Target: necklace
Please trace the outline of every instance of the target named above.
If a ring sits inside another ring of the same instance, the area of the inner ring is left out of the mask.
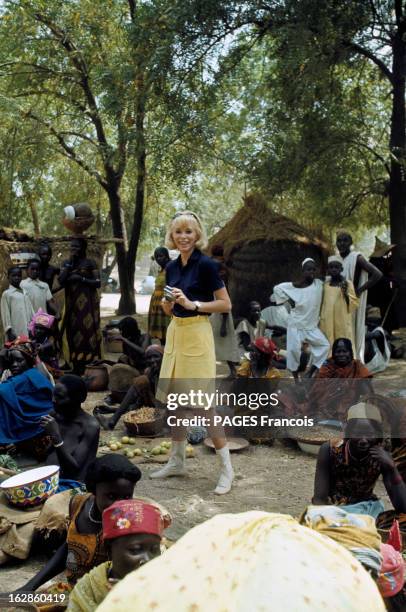
[[[102,520],[97,520],[92,517],[92,511],[94,508],[94,501],[93,501],[91,506],[89,509],[88,513],[88,517],[91,522],[95,524],[101,524],[102,522]]]

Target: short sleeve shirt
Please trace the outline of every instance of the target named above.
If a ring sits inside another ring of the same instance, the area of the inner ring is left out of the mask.
[[[219,275],[219,268],[216,262],[204,255],[197,249],[195,249],[184,267],[182,264],[180,256],[166,266],[166,283],[167,285],[181,289],[187,298],[193,301],[209,302],[213,300],[213,293],[225,286]],[[179,304],[174,304],[173,313],[176,317],[190,317],[197,316],[197,313],[185,309]]]

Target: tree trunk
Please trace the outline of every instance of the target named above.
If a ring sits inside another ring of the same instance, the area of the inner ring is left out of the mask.
[[[135,268],[137,253],[141,232],[143,219],[145,195],[146,173],[146,154],[144,129],[145,115],[145,100],[144,96],[141,92],[137,103],[136,116],[136,125],[138,142],[137,145],[137,179],[135,199],[135,205],[132,229],[131,234],[127,257],[128,272],[130,280],[134,285]]]
[[[389,191],[389,199],[391,240],[396,246],[393,252],[394,274],[399,286],[399,291],[395,306],[400,327],[406,327],[406,128],[405,105],[406,55],[406,45],[403,39],[403,33],[398,31],[393,40],[393,58],[392,62],[393,82],[392,114],[391,121],[390,150],[400,163],[392,158],[391,165]]]
[[[34,229],[34,234],[37,239],[40,235],[40,229],[38,213],[36,204],[32,195],[33,194],[29,194],[27,199],[28,199],[29,206],[31,211],[32,218]]]
[[[110,212],[114,238],[123,239],[123,242],[117,243],[115,245],[121,296],[117,313],[121,315],[130,315],[136,313],[135,303],[134,282],[130,282],[127,265],[127,255],[125,241],[126,236],[125,233],[119,190],[119,184],[113,175],[113,171],[110,169],[106,173],[108,177],[108,186],[107,190],[110,206]]]

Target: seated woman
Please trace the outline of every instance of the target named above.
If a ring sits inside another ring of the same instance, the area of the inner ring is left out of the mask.
[[[237,369],[237,377],[246,378],[264,378],[269,379],[278,378],[282,377],[280,373],[273,363],[277,356],[276,354],[277,348],[273,341],[265,337],[258,337],[249,347],[249,358],[244,358],[241,364]]]
[[[2,365],[9,370],[10,376],[0,384],[0,446],[23,445],[25,451],[41,455],[43,445],[49,443],[40,424],[40,418],[52,411],[52,383],[35,367],[36,361],[36,352],[33,343],[25,336],[20,336],[15,340],[6,344],[6,349],[2,351]]]
[[[382,502],[375,496],[373,491],[378,478],[382,474],[384,485],[396,512],[406,513],[406,486],[397,469],[390,453],[383,448],[383,436],[382,419],[378,408],[370,404],[359,403],[349,409],[343,439],[326,441],[320,448],[316,468],[313,504],[318,505],[335,504],[352,513],[368,514],[376,518],[384,509]]]
[[[68,612],[93,612],[105,598],[113,586],[127,575],[160,554],[161,539],[164,526],[160,511],[155,506],[136,499],[118,501],[114,503],[105,510],[102,517],[103,537],[110,560],[97,566],[79,580],[70,595],[69,601]]]
[[[48,450],[47,463],[51,465],[56,464],[61,465],[60,478],[83,482],[90,463],[96,458],[99,440],[100,428],[96,419],[81,408],[81,404],[85,402],[87,395],[87,389],[85,383],[79,376],[69,374],[61,377],[55,386],[53,393],[54,410],[51,414],[43,416],[40,420],[40,425],[50,437],[52,445]]]
[[[107,399],[107,405],[121,402],[124,398],[132,383],[133,379],[143,373],[146,366],[145,350],[150,344],[150,336],[146,333],[142,333],[136,320],[131,317],[124,317],[120,322],[118,326],[122,334],[116,338],[122,340],[123,346],[123,354],[119,357],[118,362],[109,370],[109,389],[111,394]],[[104,413],[105,404],[99,407]]]
[[[372,375],[360,360],[355,360],[351,341],[346,338],[338,338],[332,345],[332,356],[321,367],[312,383],[308,398],[307,411],[321,418],[334,419],[345,422],[348,408],[360,400],[362,396],[374,393],[371,381]],[[336,379],[345,379],[345,382],[339,383]]]
[[[28,327],[30,337],[35,346],[39,358],[53,377],[59,373],[59,365],[53,328],[55,321],[55,317],[39,309],[35,314]]]
[[[134,410],[143,406],[154,406],[156,403],[155,395],[164,351],[163,347],[158,345],[150,345],[145,351],[146,363],[147,367],[144,374],[136,377],[126,394],[118,409],[114,412],[113,416],[108,419],[95,409],[94,415],[104,429],[108,429],[113,430],[122,416],[130,410]]]
[[[107,561],[107,551],[102,539],[102,515],[104,510],[116,501],[124,499],[132,499],[135,484],[141,479],[141,471],[124,456],[112,454],[108,454],[97,459],[89,465],[86,481],[86,486],[89,493],[76,495],[70,499],[70,522],[67,533],[66,541],[44,567],[19,590],[26,591],[34,591],[46,582],[61,572],[65,571],[68,584],[59,586],[60,591],[71,590],[78,580],[89,571],[101,563]]]

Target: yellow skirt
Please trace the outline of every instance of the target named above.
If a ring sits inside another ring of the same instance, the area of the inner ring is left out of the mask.
[[[187,392],[191,389],[201,389],[208,393],[213,386],[216,374],[216,367],[215,348],[212,327],[207,316],[199,315],[194,317],[182,318],[173,316],[167,330],[166,342],[156,397],[160,401],[165,403],[168,392]],[[184,380],[183,384],[178,383],[179,379]],[[201,378],[206,380],[202,385]]]

